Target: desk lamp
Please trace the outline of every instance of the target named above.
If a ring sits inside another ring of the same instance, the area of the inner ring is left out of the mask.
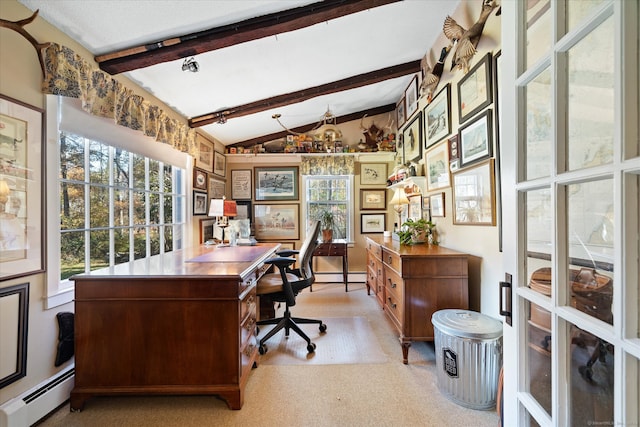
[[[212,199],[210,203],[210,208],[208,214],[209,216],[216,217],[217,219],[216,225],[223,229],[223,243],[224,241],[224,231],[227,226],[228,228],[228,217],[235,217],[237,214],[237,206],[236,202],[232,200],[227,200],[223,195],[223,199]]]
[[[400,216],[403,209],[403,205],[408,205],[409,201],[407,197],[403,188],[397,188],[393,197],[389,203],[397,213],[398,217],[398,221],[394,229],[395,233],[399,231],[401,226],[400,222],[401,220]]]

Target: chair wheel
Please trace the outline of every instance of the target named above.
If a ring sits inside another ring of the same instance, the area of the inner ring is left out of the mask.
[[[326,324],[320,324],[319,329],[320,332],[322,333],[326,331],[327,329],[327,328]]]
[[[314,353],[316,348],[316,344],[314,343],[309,343],[307,347],[308,353]]]
[[[264,345],[260,345],[258,349],[259,353],[262,355],[264,355],[268,350],[266,346]]]

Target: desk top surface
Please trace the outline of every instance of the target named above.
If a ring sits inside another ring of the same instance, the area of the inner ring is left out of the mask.
[[[242,277],[261,265],[265,260],[272,256],[279,247],[280,243],[261,243],[255,246],[222,247],[201,245],[191,248],[183,249],[134,261],[73,276],[71,280],[86,278],[143,277],[164,277],[168,276],[185,277]]]
[[[452,256],[467,256],[467,254],[450,249],[442,246],[429,244],[401,245],[398,240],[393,240],[391,237],[387,238],[380,236],[368,236],[367,238],[381,246],[397,254],[402,257],[412,257],[435,256],[443,257]]]

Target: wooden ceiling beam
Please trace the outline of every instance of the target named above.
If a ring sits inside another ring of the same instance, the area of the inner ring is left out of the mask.
[[[304,101],[313,98],[329,94],[352,89],[415,73],[420,71],[420,60],[393,66],[310,88],[261,100],[190,118],[188,122],[190,127],[195,128],[217,122],[221,119],[227,120],[260,112]]]
[[[338,124],[361,119],[364,115],[373,116],[390,112],[395,110],[396,106],[395,104],[390,104],[381,106],[337,117],[335,122]],[[291,133],[283,130],[282,132],[279,132],[254,138],[228,145],[228,147],[250,147],[254,145],[277,140],[285,137]],[[296,133],[306,133],[319,124],[316,122],[293,128],[290,130]]]
[[[303,28],[343,16],[399,1],[400,0],[326,0],[304,6],[253,18],[238,22],[193,33],[105,54],[96,56],[95,60],[103,71],[113,75],[183,58],[226,47]]]

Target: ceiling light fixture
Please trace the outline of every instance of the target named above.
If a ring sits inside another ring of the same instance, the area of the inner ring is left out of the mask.
[[[185,59],[182,65],[182,71],[189,71],[194,72],[194,73],[199,71],[199,63],[194,59],[196,58],[192,57],[188,59]]]

